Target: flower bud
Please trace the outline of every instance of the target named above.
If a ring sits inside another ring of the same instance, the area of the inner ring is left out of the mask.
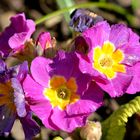
[[[90,140],[100,140],[102,134],[101,130],[101,126],[100,122],[96,122],[88,121],[86,125],[85,126],[81,128],[80,135],[83,139]]]
[[[53,139],[54,140],[64,140],[59,136],[58,136]]]

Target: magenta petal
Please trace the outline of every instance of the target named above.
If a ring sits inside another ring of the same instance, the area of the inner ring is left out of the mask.
[[[51,36],[49,32],[42,32],[39,36],[37,40],[37,44],[41,45],[41,46],[44,50],[46,47],[46,43],[51,43]]]
[[[17,50],[21,48],[22,48],[22,47],[27,40],[30,39],[30,38],[32,34],[35,30],[35,23],[31,20],[26,20],[24,13],[20,14],[18,14],[15,16],[10,18],[11,22],[11,23],[5,30],[5,31],[0,34],[0,51],[3,51],[1,52],[5,54],[3,55],[7,57],[12,50],[16,51]]]
[[[59,51],[57,57],[56,56],[53,62],[50,66],[52,70],[51,70],[50,74],[51,76],[55,75],[59,75],[63,76],[67,79],[68,79],[72,77],[77,77],[79,73],[79,68],[78,66],[79,60],[76,55],[76,54],[72,52],[73,53],[67,53],[63,51]]]
[[[19,47],[20,47],[25,43],[26,39],[27,32],[26,34],[26,32],[21,32],[23,33],[17,33],[15,34],[11,37],[10,37],[8,42],[11,48],[14,49],[19,49]]]
[[[124,55],[125,53],[125,58],[122,63],[127,65],[132,66],[136,64],[136,63],[140,61],[140,45],[134,47],[130,46],[125,46],[123,49]]]
[[[105,21],[101,22],[98,23],[94,26],[88,29],[84,32],[83,33],[82,35],[86,40],[90,47],[91,45],[93,49],[95,47],[98,46],[103,46],[101,45],[105,42],[103,41],[109,40],[110,27],[108,23]]]
[[[127,27],[125,26],[127,25],[121,24],[116,24],[112,26],[111,25],[111,29],[109,41],[111,41],[113,44],[114,42],[114,44],[116,48],[121,47],[126,44],[128,43],[129,39],[129,31]]]
[[[24,28],[25,30],[26,28],[27,30],[26,25],[24,22],[26,21],[25,14],[23,13],[19,13],[21,14],[16,14],[16,15],[10,18],[11,24],[11,26],[15,28],[17,32],[18,30],[19,32]],[[17,23],[18,23],[18,24],[17,25]]]
[[[52,109],[48,118],[47,116],[43,121],[43,125],[44,124],[46,128],[49,128],[53,130],[60,130],[59,126],[56,126],[55,122],[54,124],[52,120],[51,121],[51,116],[53,111]]]
[[[82,115],[68,116],[65,111],[63,111],[59,110],[57,107],[53,109],[53,115],[52,113],[51,119],[56,126],[57,126],[62,130],[68,132],[72,132],[75,128],[80,127],[85,125],[87,116],[86,115]]]
[[[128,45],[130,46],[134,46],[134,47],[138,45],[139,45],[139,39],[140,39],[139,35],[138,35],[135,33],[130,29],[129,30],[129,40]]]
[[[103,96],[104,94],[100,87],[94,82],[91,82],[87,90],[87,92],[86,90],[84,94],[80,99],[80,100],[73,104],[71,104],[67,107],[67,111],[68,115],[75,115],[82,114],[80,115],[84,114],[82,115],[86,114],[88,115],[93,112],[102,105],[103,100]]]
[[[28,19],[27,21],[26,19],[26,23],[29,30],[28,29],[28,33],[26,37],[28,39],[29,39],[35,30],[35,24],[33,20]]]
[[[27,19],[26,21],[25,14],[23,13],[19,14],[18,14],[13,17],[11,17],[10,21],[11,19],[11,25],[10,26],[14,29],[15,33],[27,32],[27,37],[28,39],[35,30],[35,24],[33,20]]]
[[[58,128],[54,123],[50,121],[50,118],[52,107],[48,100],[47,99],[43,99],[45,100],[42,100],[34,102],[34,104],[31,103],[30,105],[30,109],[40,118],[42,122],[45,126],[47,128],[53,129],[54,130],[58,130]]]
[[[8,42],[10,47],[15,50],[20,49],[21,46],[24,45],[25,41],[29,40],[32,34],[35,30],[35,23],[31,20],[26,20],[25,16],[22,12],[22,14],[18,14],[10,19],[11,21],[11,25],[10,23],[9,29],[11,28],[13,29],[12,34],[9,38]]]
[[[139,36],[130,29],[128,27],[126,30],[129,34],[127,38],[128,38],[127,41],[127,43],[121,47],[121,49],[125,55],[125,58],[122,63],[126,64],[127,65],[131,66],[135,65],[139,60],[140,62],[140,49]]]
[[[132,67],[130,67],[128,68],[129,74],[133,75],[133,78],[131,82],[129,87],[128,88],[126,92],[130,94],[135,94],[135,93],[140,91],[140,81],[139,83],[140,79],[140,63],[138,63]]]
[[[49,128],[57,130],[58,129],[54,124],[49,121],[49,115],[50,117],[52,107],[51,106],[49,102],[45,97],[43,94],[43,92],[44,88],[33,80],[28,74],[27,76],[23,83],[23,87],[25,92],[25,95],[26,99],[28,102],[32,111],[40,118],[45,126]],[[32,86],[29,86],[30,85]]]
[[[109,82],[105,84],[101,83],[98,82],[97,84],[104,90],[112,97],[118,97],[124,94],[126,91],[128,87],[131,82],[132,78],[132,76],[124,74],[118,73],[116,77],[116,78],[113,79],[108,81]]]
[[[90,74],[94,74],[94,69],[92,67],[92,63],[91,65],[92,61],[91,63],[87,56],[85,56],[81,54],[78,54],[77,52],[77,57],[78,57],[80,61],[79,62],[79,67],[82,73],[87,73],[88,72]]]
[[[28,75],[27,76],[23,82],[23,88],[25,93],[25,97],[32,102],[35,100],[40,100],[44,99],[43,90],[44,90],[42,86],[37,83]]]
[[[49,79],[50,81],[49,74],[50,68],[49,66],[50,62],[53,62],[49,59],[48,59],[41,57],[37,57],[32,61],[31,68],[31,72],[33,77],[35,81],[39,83],[41,85],[45,87],[49,86],[48,85]]]
[[[80,72],[78,72],[80,73],[76,75],[78,75],[76,79],[76,82],[78,86],[77,94],[78,93],[82,96],[84,91],[87,89],[89,84],[92,79],[92,77],[88,74],[84,74]]]
[[[92,67],[92,63],[91,58],[89,61],[88,57],[81,54],[82,55],[78,54],[77,53],[77,57],[80,59],[79,63],[79,67],[82,73],[87,73],[91,75],[92,75],[93,79],[98,82],[107,83],[108,81],[105,76],[106,75],[104,75],[100,73]]]

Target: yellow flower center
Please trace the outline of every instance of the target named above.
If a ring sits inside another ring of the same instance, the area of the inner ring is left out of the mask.
[[[79,100],[80,97],[79,96],[76,92],[77,92],[77,86],[75,78],[72,77],[68,80],[67,80],[62,76],[53,76],[50,81],[49,86],[49,88],[45,88],[43,92],[43,93],[45,96],[50,102],[52,106],[52,107],[56,107],[57,106],[62,110],[66,109],[66,107],[69,103],[70,104],[74,103]]]
[[[67,99],[69,92],[70,91],[66,88],[62,88],[61,86],[61,88],[57,90],[57,96],[62,99]]]
[[[106,56],[105,56],[99,60],[100,65],[103,67],[111,67],[113,63],[112,59],[110,57]]]
[[[123,61],[124,57],[124,56],[123,52],[119,49],[115,50],[115,46],[111,42],[108,41],[104,42],[104,43],[102,47],[99,46],[95,47],[93,54],[93,61],[94,59],[93,67],[100,72],[106,75],[107,77],[107,78],[111,79],[115,77],[117,72],[121,72],[124,73],[126,72],[125,66],[123,64],[119,64]]]

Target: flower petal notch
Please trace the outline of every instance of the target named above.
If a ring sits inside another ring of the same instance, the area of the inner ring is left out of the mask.
[[[99,107],[102,105],[103,93],[99,86],[95,83],[90,81],[92,78],[87,74],[82,74],[79,68],[79,60],[74,53],[67,53],[63,51],[59,51],[58,55],[52,60],[51,59],[47,59],[43,57],[38,57],[34,59],[31,65],[31,70],[32,78],[29,74],[26,78],[23,83],[23,87],[25,92],[25,95],[32,111],[41,119],[44,125],[48,128],[55,130],[61,130],[69,132],[72,132],[75,128],[83,126],[85,124],[87,117]],[[30,87],[27,85],[30,83]]]

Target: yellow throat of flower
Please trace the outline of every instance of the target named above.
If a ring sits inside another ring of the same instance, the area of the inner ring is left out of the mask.
[[[115,46],[111,42],[107,41],[105,42],[104,43],[102,47],[98,46],[94,48],[93,57],[93,67],[98,71],[103,74],[107,76],[108,79],[111,79],[115,77],[117,72],[125,73],[126,72],[125,67],[123,64],[119,64],[123,61],[124,57],[124,55],[122,51],[119,49],[115,50]]]
[[[74,103],[79,100],[80,97],[76,94],[77,90],[77,86],[75,78],[71,77],[68,81],[62,76],[53,76],[50,81],[49,86],[49,88],[45,88],[43,93],[45,96],[50,102],[52,106],[52,107],[56,107],[56,106],[60,108],[62,110],[66,109],[66,107],[69,103],[70,104]]]

